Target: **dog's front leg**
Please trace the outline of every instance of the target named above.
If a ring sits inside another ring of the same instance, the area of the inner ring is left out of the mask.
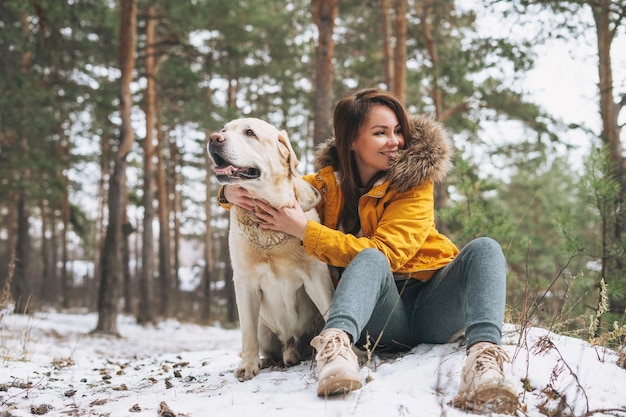
[[[235,373],[237,378],[241,381],[249,380],[258,374],[260,370],[259,345],[258,336],[258,327],[261,298],[261,290],[244,276],[241,283],[238,279],[235,279],[235,286],[240,325],[242,333],[242,359]]]

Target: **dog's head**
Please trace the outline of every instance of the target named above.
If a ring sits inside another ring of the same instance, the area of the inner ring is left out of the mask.
[[[210,135],[207,150],[213,162],[218,182],[224,184],[257,181],[270,181],[270,178],[293,176],[297,174],[296,169],[298,161],[290,143],[287,133],[279,130],[270,124],[262,120],[253,118],[243,118],[228,122],[220,132],[216,132]]]

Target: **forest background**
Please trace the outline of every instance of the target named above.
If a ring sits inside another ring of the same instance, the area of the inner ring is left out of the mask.
[[[48,308],[98,312],[97,332],[117,334],[117,314],[136,316],[138,323],[153,323],[170,317],[235,327],[237,321],[227,242],[228,214],[216,206],[217,185],[205,151],[206,137],[230,119],[247,116],[262,118],[286,130],[298,154],[302,173],[311,172],[314,147],[332,135],[331,120],[335,101],[355,88],[378,87],[394,92],[412,113],[430,114],[445,125],[456,148],[453,172],[436,190],[437,224],[460,246],[476,236],[490,235],[502,244],[509,264],[507,322],[538,326],[610,344],[622,346],[626,325],[626,163],[621,142],[626,100],[626,53],[614,47],[626,37],[626,3],[620,0],[493,0],[474,1],[428,0],[272,0],[110,1],[92,0],[0,0],[0,289],[0,308],[21,314]],[[596,80],[580,79],[570,89],[591,90],[595,113],[578,122],[565,121],[532,99],[525,82],[541,49],[561,39],[593,53]]]

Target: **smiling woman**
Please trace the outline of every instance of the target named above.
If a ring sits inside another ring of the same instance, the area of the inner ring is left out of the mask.
[[[354,152],[354,160],[359,174],[360,184],[368,184],[377,173],[388,169],[393,158],[398,155],[399,150],[403,149],[405,142],[401,126],[395,113],[388,107],[384,105],[377,105],[372,108],[367,121],[361,129],[357,138],[352,145],[352,149]]]
[[[480,412],[514,413],[518,407],[517,393],[504,375],[503,368],[509,357],[500,346],[505,303],[506,261],[498,243],[488,237],[471,241],[460,253],[448,238],[437,231],[434,222],[434,182],[443,179],[449,168],[450,147],[443,128],[435,121],[425,117],[409,117],[403,105],[389,93],[374,88],[355,92],[338,102],[333,117],[335,136],[318,150],[316,167],[319,171],[304,177],[320,192],[323,201],[316,207],[322,221],[307,219],[298,204],[275,208],[262,202],[256,203],[230,186],[227,197],[233,204],[260,207],[261,229],[286,233],[299,239],[305,252],[328,264],[336,284],[336,289],[324,329],[310,343],[315,348],[319,380],[317,396],[341,395],[362,387],[357,358],[351,345],[369,350],[406,351],[421,343],[447,343],[466,333],[468,351],[455,406]]]

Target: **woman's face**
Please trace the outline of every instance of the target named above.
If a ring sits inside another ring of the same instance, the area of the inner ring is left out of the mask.
[[[372,177],[382,170],[388,169],[391,157],[396,156],[398,151],[404,147],[405,142],[398,119],[394,111],[384,105],[377,105],[372,107],[370,115],[361,128],[358,136],[352,146],[357,167],[361,180],[361,184],[367,184]]]

